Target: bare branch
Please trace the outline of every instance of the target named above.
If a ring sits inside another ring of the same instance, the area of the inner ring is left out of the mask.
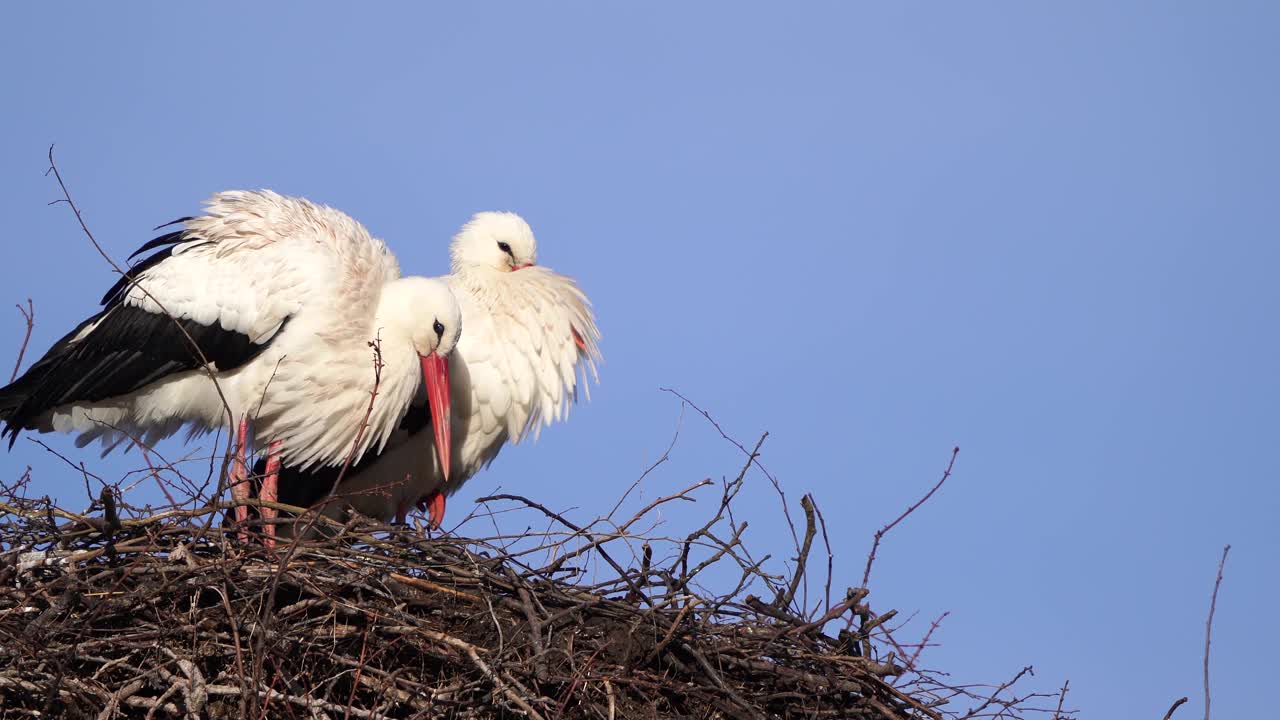
[[[34,308],[32,300],[28,297],[26,309],[21,304],[15,305],[24,318],[25,324],[25,332],[9,382],[12,383],[16,378],[18,374],[33,331],[34,323]]]
[[[954,448],[947,467],[939,481],[919,500],[909,507],[900,515],[875,533],[872,547],[868,555],[861,584],[866,588],[871,570],[879,546],[883,537],[898,524],[911,514],[938,491],[950,476],[957,456],[960,450],[958,446]]]
[[[1180,698],[1173,703],[1165,714],[1162,720],[1170,720],[1177,709],[1182,705],[1188,702],[1189,698],[1185,696]]]
[[[1215,611],[1218,592],[1222,581],[1225,562],[1231,546],[1229,544],[1224,546],[1219,564],[1211,598],[1211,602],[1206,622],[1203,664],[1204,702],[1204,720],[1210,720],[1210,651],[1212,624]]]

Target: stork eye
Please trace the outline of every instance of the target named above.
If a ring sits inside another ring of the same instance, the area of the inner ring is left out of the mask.
[[[433,329],[439,341],[442,338],[445,328],[442,323],[437,320],[435,320],[433,324]]]
[[[500,250],[514,258],[514,255],[511,247],[508,243],[499,241],[497,244]]]

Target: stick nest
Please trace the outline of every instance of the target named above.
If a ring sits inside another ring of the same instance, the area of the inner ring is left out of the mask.
[[[954,687],[915,666],[920,652],[893,638],[888,622],[895,614],[872,611],[866,588],[852,587],[805,610],[796,597],[815,533],[814,505],[804,498],[805,523],[790,577],[767,574],[740,542],[744,527],[728,511],[742,479],[722,485],[717,509],[706,525],[681,538],[648,537],[636,530],[663,503],[692,499],[710,480],[649,504],[625,522],[606,517],[584,526],[517,495],[485,498],[481,507],[535,515],[552,530],[475,539],[358,521],[342,525],[304,515],[329,529],[319,539],[281,542],[272,550],[224,525],[228,504],[209,502],[159,511],[122,506],[109,486],[85,513],[73,513],[9,489],[0,506],[0,717],[605,718],[922,718],[1021,717],[1042,695],[1012,693],[1012,684]],[[718,566],[733,588],[719,595],[703,588],[698,580]]]

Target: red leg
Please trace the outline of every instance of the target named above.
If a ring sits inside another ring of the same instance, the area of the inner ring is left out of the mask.
[[[278,479],[280,464],[281,441],[277,440],[270,443],[267,456],[266,468],[259,496],[260,500],[270,502],[278,502]],[[262,506],[259,511],[264,522],[265,545],[269,548],[273,546],[276,529],[273,521],[278,515],[278,511],[273,508]]]
[[[246,460],[246,451],[248,428],[248,422],[246,418],[239,422],[229,476],[230,488],[233,501],[243,501],[248,499],[250,495],[250,487],[247,480],[248,474]],[[234,508],[234,518],[238,524],[243,524],[248,518],[248,507],[244,505],[239,505]],[[246,539],[246,535],[242,530],[238,535],[242,541]]]

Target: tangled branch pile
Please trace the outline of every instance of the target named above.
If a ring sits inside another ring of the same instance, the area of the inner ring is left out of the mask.
[[[1033,706],[1046,695],[1012,693],[1013,681],[994,687],[952,687],[914,666],[927,637],[909,654],[888,627],[894,612],[876,614],[860,586],[804,611],[796,597],[815,533],[815,507],[806,497],[804,539],[793,576],[769,575],[740,542],[744,528],[729,511],[746,471],[724,485],[709,522],[683,538],[648,537],[635,529],[665,502],[694,499],[710,480],[650,503],[624,522],[606,516],[583,528],[541,505],[514,495],[485,498],[485,507],[538,514],[553,530],[467,539],[456,533],[429,538],[420,530],[364,522],[329,523],[327,536],[266,549],[222,527],[229,504],[207,501],[158,511],[127,507],[109,486],[83,515],[26,496],[23,484],[3,488],[0,508],[0,716],[11,717],[616,718],[940,718],[1013,717],[1052,710]],[[699,575],[722,564],[741,580],[721,596],[700,588]],[[598,565],[606,578],[587,580]]]

